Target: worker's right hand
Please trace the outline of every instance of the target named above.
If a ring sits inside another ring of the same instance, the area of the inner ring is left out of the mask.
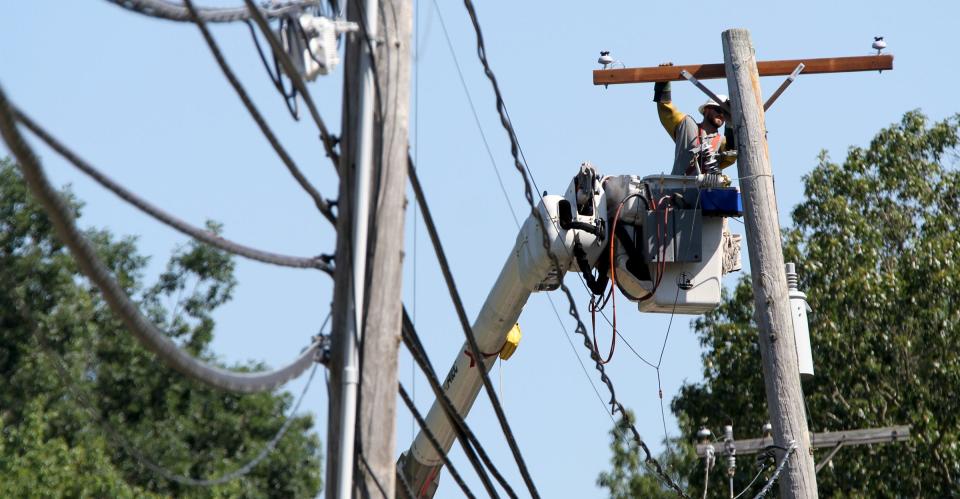
[[[653,101],[655,102],[662,103],[671,102],[671,84],[668,80],[667,82],[656,82],[654,88],[654,94]]]
[[[670,81],[665,82],[656,82],[654,88],[654,95],[653,102],[671,102],[671,90]],[[658,65],[660,67],[666,67],[673,66],[673,62],[666,62]]]

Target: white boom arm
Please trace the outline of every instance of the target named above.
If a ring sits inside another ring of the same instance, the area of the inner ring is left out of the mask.
[[[468,414],[482,386],[482,381],[478,368],[490,369],[510,330],[516,323],[525,304],[533,292],[558,288],[566,271],[575,264],[573,252],[576,241],[584,249],[591,264],[599,257],[605,244],[607,208],[599,177],[591,166],[583,166],[564,196],[546,195],[537,208],[547,225],[546,231],[551,251],[561,266],[556,270],[543,243],[540,223],[532,213],[522,227],[511,251],[472,328],[479,347],[485,358],[473,359],[468,342],[462,346],[443,384],[443,389],[457,411],[464,416]],[[443,459],[421,431],[408,451],[401,458],[401,470],[419,497],[433,497]],[[425,422],[446,453],[456,439],[451,423],[439,402],[434,402]]]

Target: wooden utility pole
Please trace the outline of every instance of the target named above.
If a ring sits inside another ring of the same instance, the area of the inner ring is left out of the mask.
[[[777,206],[766,138],[765,118],[756,59],[749,32],[744,29],[731,29],[722,33],[725,70],[731,101],[732,124],[736,133],[738,153],[738,170],[744,205],[744,222],[750,262],[755,303],[755,320],[760,331],[759,343],[762,360],[766,395],[775,444],[785,447],[792,440],[796,441],[797,451],[792,454],[779,482],[781,498],[814,498],[818,497],[816,477],[805,414],[783,257]]]
[[[366,465],[361,468],[364,484],[358,484],[358,494],[363,486],[372,495],[379,497],[379,483],[388,497],[395,497],[396,438],[397,360],[402,328],[402,265],[407,178],[410,69],[412,22],[412,6],[410,0],[380,0],[389,17],[382,24],[382,43],[378,45],[376,54],[378,79],[382,83],[380,108],[384,114],[378,122],[380,172],[374,179],[379,187],[373,212],[370,269],[366,295],[368,303],[362,349],[360,403],[358,415],[358,449],[365,457]]]
[[[338,232],[329,390],[326,498],[379,495],[394,496],[397,359],[401,327],[403,229],[405,216],[409,87],[409,66],[412,26],[412,9],[409,0],[368,0],[349,3],[348,18],[366,28],[347,38],[344,86],[339,197],[337,228]],[[388,19],[380,19],[379,12],[390,12]]]

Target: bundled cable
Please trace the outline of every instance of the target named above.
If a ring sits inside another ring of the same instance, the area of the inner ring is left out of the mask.
[[[261,250],[234,242],[188,223],[152,204],[125,188],[76,154],[20,110],[13,108],[18,121],[56,152],[79,170],[101,185],[146,214],[166,225],[201,242],[236,255],[262,262],[280,266],[296,268],[315,268],[329,274],[333,271],[332,266],[322,257],[308,258],[278,254]]]
[[[267,124],[261,113],[257,109],[236,76],[230,68],[204,22],[199,16],[191,0],[185,0],[185,4],[198,28],[199,28],[217,63],[262,132],[296,181],[308,194],[313,200],[318,209],[332,224],[336,221],[330,205],[309,182],[284,148],[280,145],[279,140]],[[326,134],[325,127],[322,132]]]
[[[257,7],[252,0],[244,0],[252,21],[256,24],[267,41],[281,67],[287,75],[296,91],[304,101],[312,118],[319,130],[321,139],[327,155],[331,160],[336,168],[339,161],[339,155],[335,150],[337,141],[330,133],[321,117],[317,108],[310,94],[307,90],[305,82],[284,50],[279,39],[271,29],[266,18]]]
[[[109,2],[125,9],[151,17],[173,21],[186,22],[191,20],[190,13],[184,5],[164,0],[106,0]],[[220,7],[218,8],[204,8],[198,9],[198,14],[203,21],[213,23],[226,23],[247,20],[251,18],[251,12],[246,7]],[[306,7],[318,5],[320,0],[303,0],[281,3],[270,3],[263,7],[257,9],[260,14],[267,18],[276,18],[292,12],[299,11]]]
[[[455,284],[428,205],[411,158],[408,154],[408,170],[410,181],[412,186],[433,246],[438,259],[443,276],[474,359],[483,359],[483,353],[480,349],[468,319],[461,299]],[[538,498],[539,496],[503,410],[489,377],[486,365],[481,362],[478,370],[489,398],[493,407],[499,423],[526,485],[532,497]]]
[[[487,467],[507,493],[513,498],[517,497],[510,486],[496,468],[463,418],[456,409],[444,391],[433,367],[428,358],[425,350],[405,309],[403,315],[402,340],[425,375],[441,407],[450,420],[453,429],[468,459],[475,469],[490,497],[498,497],[495,488],[484,470],[483,465]],[[482,466],[480,460],[484,461]]]
[[[281,369],[261,372],[235,372],[206,364],[180,349],[171,339],[146,318],[122,288],[98,256],[93,246],[76,226],[70,209],[49,182],[36,155],[23,138],[16,126],[14,112],[4,91],[0,88],[0,132],[10,150],[16,158],[28,188],[45,210],[57,234],[70,250],[80,269],[100,290],[111,309],[123,322],[127,328],[145,347],[153,352],[170,367],[185,375],[214,387],[236,392],[247,393],[269,391],[298,376],[313,363],[316,355],[317,343],[312,344],[294,361]]]
[[[475,496],[466,484],[456,468],[454,466],[432,432],[427,425],[426,422],[402,384],[398,382],[398,390],[402,399],[433,448],[440,455],[443,462],[453,478],[467,498],[474,499]],[[398,475],[408,489],[409,485],[402,470],[398,470]],[[416,495],[408,492],[410,499],[416,499],[424,494]]]

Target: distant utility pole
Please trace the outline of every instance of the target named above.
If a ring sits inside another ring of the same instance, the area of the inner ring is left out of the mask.
[[[410,37],[412,30],[412,8],[405,0],[365,0],[348,4],[348,19],[363,26],[360,32],[347,37],[344,86],[337,238],[327,449],[326,498],[348,499],[355,495],[380,494],[380,487],[389,498],[395,495],[395,407],[397,380],[396,368],[401,324],[402,261],[407,159],[407,118],[408,114]],[[382,10],[390,13],[390,19],[380,19]]]
[[[779,482],[780,496],[786,498],[817,498],[818,494],[814,464],[806,420],[782,249],[779,220],[766,136],[765,117],[756,59],[749,32],[744,29],[730,29],[722,33],[725,70],[730,95],[732,120],[737,139],[738,165],[744,208],[744,222],[750,261],[755,305],[755,319],[760,332],[759,342],[762,360],[766,395],[775,444],[786,447],[791,439],[796,441],[797,451],[792,454]]]

